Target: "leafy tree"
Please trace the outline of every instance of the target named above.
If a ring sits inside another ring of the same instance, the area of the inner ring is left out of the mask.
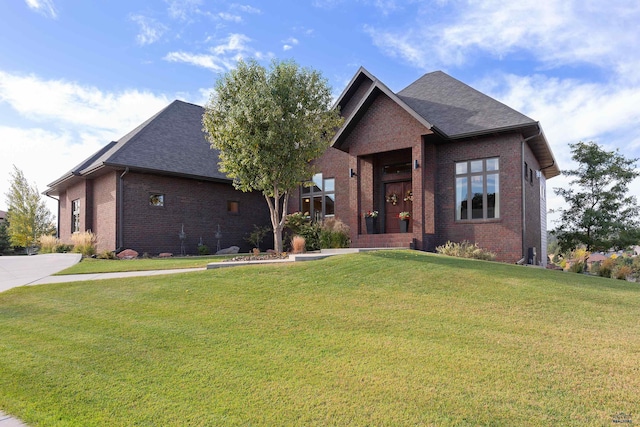
[[[0,254],[6,253],[11,247],[10,241],[7,229],[8,225],[6,221],[1,221],[0,224]]]
[[[583,245],[588,252],[608,250],[612,248],[625,248],[634,242],[638,234],[640,208],[637,204],[636,197],[627,195],[630,182],[640,174],[635,168],[638,159],[627,159],[617,151],[607,151],[594,142],[580,142],[576,144],[570,144],[573,160],[579,164],[577,169],[565,171],[562,174],[573,178],[567,188],[554,188],[555,193],[565,199],[566,208],[559,209],[560,217],[555,233],[561,248],[566,251]]]
[[[8,231],[10,241],[13,246],[29,247],[33,245],[41,235],[52,234],[55,232],[55,227],[52,214],[46,206],[39,193],[37,187],[30,186],[21,170],[14,165],[14,169],[11,175],[10,191],[6,194],[8,207],[7,216],[7,220],[9,224]]]
[[[300,67],[293,61],[273,61],[268,70],[253,60],[248,62],[240,61],[235,69],[228,72],[219,79],[208,103],[203,118],[203,125],[212,148],[220,150],[220,169],[233,179],[234,188],[244,191],[261,191],[269,207],[276,251],[281,252],[283,248],[282,235],[290,192],[313,175],[311,162],[322,154],[328,147],[331,136],[342,121],[337,110],[331,109],[332,95],[326,80],[316,71]]]

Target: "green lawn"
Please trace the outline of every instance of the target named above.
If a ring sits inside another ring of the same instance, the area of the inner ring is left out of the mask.
[[[17,288],[0,295],[0,408],[35,426],[132,426],[337,425],[341,426],[468,425],[524,426],[533,425],[616,425],[613,418],[640,423],[640,284],[496,263],[457,259],[411,251],[385,251],[339,256],[313,262],[232,268],[174,275]]]
[[[206,267],[208,263],[219,262],[232,257],[236,255],[222,255],[220,256],[197,256],[187,257],[153,258],[145,259],[141,258],[129,260],[111,260],[88,258],[83,258],[80,262],[69,268],[55,274],[56,275],[84,274],[137,271],[142,271],[191,268]]]

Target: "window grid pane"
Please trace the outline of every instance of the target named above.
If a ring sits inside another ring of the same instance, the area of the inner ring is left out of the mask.
[[[455,220],[461,220],[490,219],[499,218],[500,201],[499,190],[499,158],[491,158],[487,159],[463,161],[455,163],[456,184],[455,207]]]

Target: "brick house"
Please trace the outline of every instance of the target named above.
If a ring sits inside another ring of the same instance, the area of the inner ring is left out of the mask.
[[[383,247],[402,246],[431,251],[448,240],[456,242],[467,240],[495,252],[501,261],[514,262],[523,259],[532,264],[546,264],[546,180],[561,174],[539,123],[440,71],[427,74],[396,94],[364,68],[360,68],[336,102],[346,120],[334,137],[330,148],[316,163],[319,173],[313,177],[313,185],[300,190],[298,203],[291,204],[315,218],[337,217],[350,226],[352,247]],[[379,211],[374,235],[367,233],[363,212]],[[411,212],[407,233],[401,233],[398,216],[399,212]]]
[[[216,151],[211,149],[202,132],[203,107],[179,101],[175,101],[119,140],[109,144],[48,186],[45,194],[58,200],[58,235],[63,242],[70,243],[71,234],[77,231],[92,230],[98,237],[97,251],[132,248],[141,253],[157,254],[161,252],[180,254],[183,247],[179,234],[184,228],[184,249],[186,254],[196,254],[200,239],[214,252],[217,246],[216,232],[220,226],[220,247],[235,245],[246,251],[250,249],[244,238],[254,225],[264,226],[270,224],[268,208],[261,193],[242,193],[232,187],[231,180],[218,170],[218,156]]]

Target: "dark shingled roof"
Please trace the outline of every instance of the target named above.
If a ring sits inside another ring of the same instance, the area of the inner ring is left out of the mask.
[[[535,121],[494,99],[476,90],[441,71],[436,71],[424,75],[404,89],[397,93],[398,97],[429,122],[442,134],[450,138],[457,138],[494,131],[531,125],[535,125]]]
[[[218,170],[219,152],[211,149],[202,130],[204,107],[176,100],[165,108],[147,120],[116,142],[111,142],[56,181],[48,186],[55,187],[73,176],[83,176],[106,166],[110,166],[122,169],[128,167],[132,170],[170,174],[205,179],[230,181],[228,177]]]
[[[441,71],[437,71],[426,74],[396,94],[391,91],[373,75],[361,67],[336,102],[336,106],[346,108],[345,122],[333,138],[332,143],[333,147],[343,149],[342,144],[379,93],[383,93],[414,117],[428,129],[432,130],[446,140],[452,141],[514,131],[521,133],[536,157],[546,178],[551,178],[561,173],[540,124],[527,116],[480,92]]]

